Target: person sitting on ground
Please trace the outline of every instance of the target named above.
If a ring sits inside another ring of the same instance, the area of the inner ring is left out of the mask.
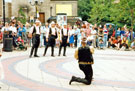
[[[120,50],[121,46],[121,41],[122,43],[121,36],[118,36],[117,39],[117,43],[116,44],[117,50]]]
[[[128,50],[129,49],[127,37],[123,37],[121,46],[121,50]]]
[[[102,39],[100,39],[99,42],[99,49],[103,49],[104,45],[104,43]]]
[[[116,48],[117,46],[117,41],[115,37],[112,37],[111,42],[111,46],[112,48]]]
[[[134,40],[131,44],[131,48],[135,51],[135,38]]]
[[[24,49],[27,50],[27,47],[24,46],[24,41],[21,37],[20,35],[17,40],[18,47],[22,50]]]

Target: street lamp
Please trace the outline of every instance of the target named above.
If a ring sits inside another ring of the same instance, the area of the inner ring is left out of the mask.
[[[4,27],[5,25],[5,0],[3,0],[3,15]]]
[[[36,17],[37,19],[37,15],[38,11],[37,13],[38,9],[37,7],[42,5],[44,1],[45,0],[34,0],[34,3],[33,0],[29,0],[28,2],[33,6],[35,6],[36,12]]]
[[[50,7],[50,15],[52,18],[52,7]]]

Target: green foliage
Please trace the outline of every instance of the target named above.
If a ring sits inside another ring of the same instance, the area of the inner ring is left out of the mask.
[[[91,0],[78,0],[78,15],[81,16],[84,21],[88,19],[89,18],[90,18],[90,15],[89,17],[90,13],[92,7],[91,4]]]
[[[92,4],[92,8],[90,12],[90,17],[89,22],[93,23],[97,23],[100,24],[106,22],[110,22],[114,19],[112,18],[114,17],[110,18],[111,14],[111,7],[110,9],[111,3],[113,1],[109,0],[111,1],[107,0],[93,0],[91,6]]]
[[[116,21],[119,25],[119,23],[123,24],[121,25],[128,24],[126,25],[131,27],[132,23],[131,23],[134,17],[133,15],[132,17],[132,13],[131,10],[134,9],[135,5],[134,6],[135,2],[132,2],[135,0],[121,0],[119,4],[118,2],[117,6],[116,4],[113,10],[113,16],[115,16],[117,17],[113,20]],[[133,12],[134,13],[135,15],[135,12]]]
[[[114,3],[115,0],[79,0],[79,11],[78,9],[79,16],[81,16],[85,21],[87,20],[92,23],[103,24],[108,22],[113,23],[120,27],[122,27],[126,24],[127,26],[132,28],[135,23],[135,19],[134,21],[135,15],[135,0],[120,0],[120,2],[118,3]]]
[[[23,8],[20,8],[18,12],[19,15],[18,20],[19,21],[24,24],[25,24],[27,20],[26,17],[25,12],[24,14]]]

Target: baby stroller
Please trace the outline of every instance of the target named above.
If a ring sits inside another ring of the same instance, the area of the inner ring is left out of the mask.
[[[27,48],[24,44],[23,40],[18,38],[16,41],[17,46],[17,50],[27,50]]]

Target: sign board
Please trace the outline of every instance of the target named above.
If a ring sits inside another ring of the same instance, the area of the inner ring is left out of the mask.
[[[57,22],[60,26],[64,26],[62,25],[67,24],[67,15],[63,13],[59,14],[61,13],[57,14]]]

